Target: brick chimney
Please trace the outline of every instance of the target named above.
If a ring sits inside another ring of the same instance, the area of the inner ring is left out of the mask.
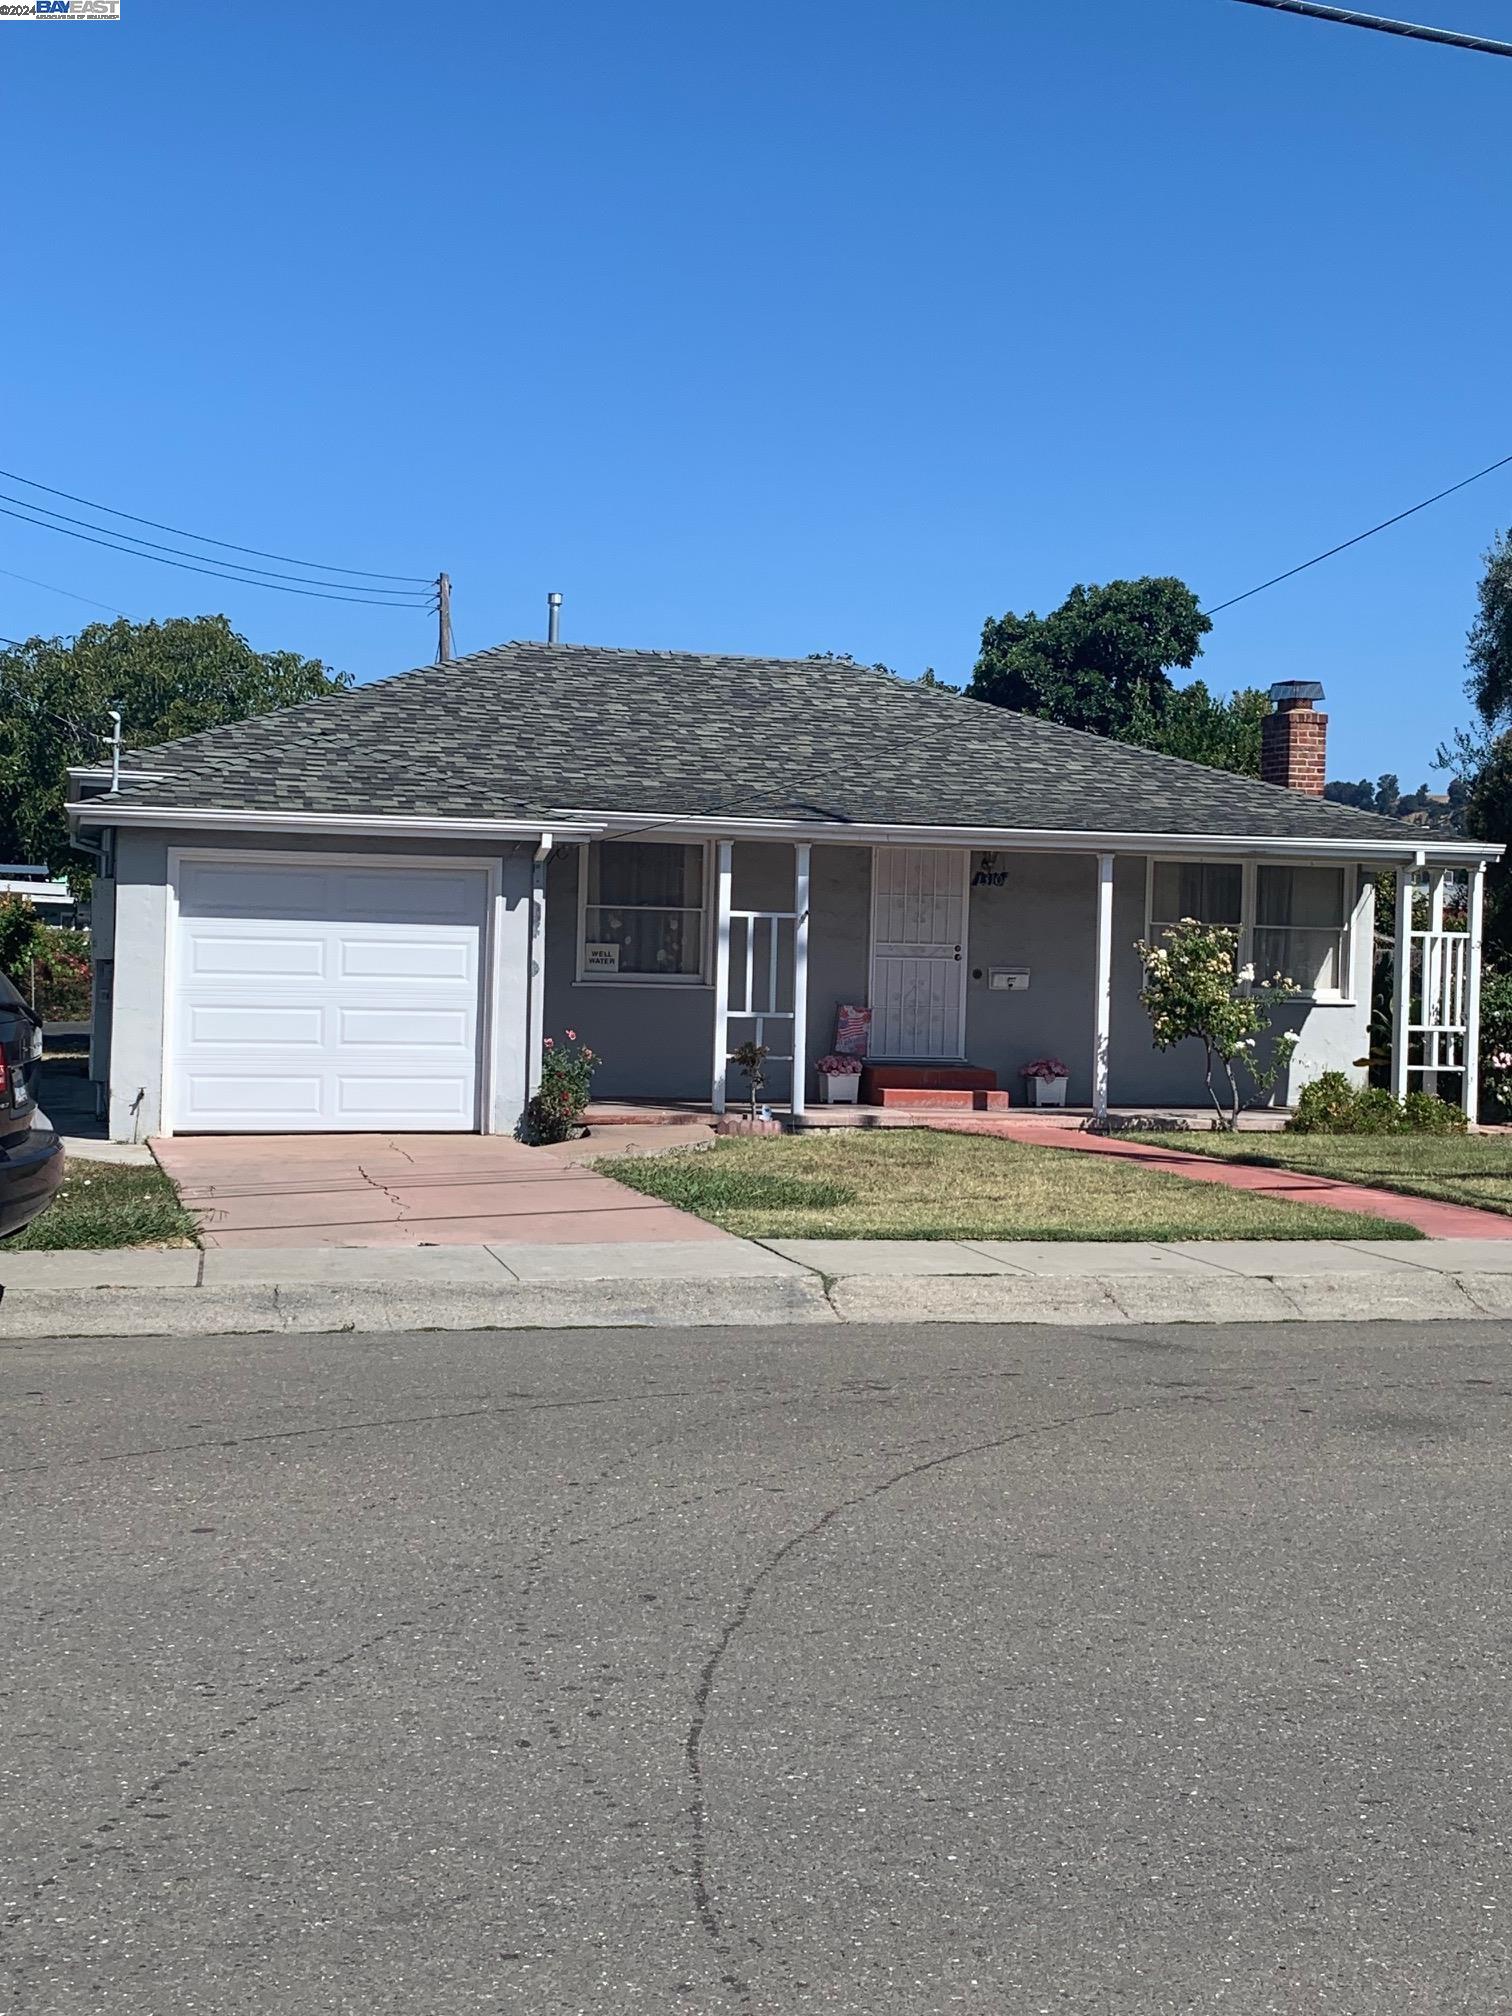
[[[1269,697],[1273,708],[1262,724],[1260,776],[1262,781],[1318,797],[1324,795],[1327,716],[1316,711],[1314,703],[1325,698],[1322,685],[1312,681],[1282,681],[1271,686]]]

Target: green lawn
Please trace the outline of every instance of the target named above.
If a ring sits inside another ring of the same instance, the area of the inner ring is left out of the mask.
[[[1033,1146],[998,1138],[919,1130],[839,1131],[719,1141],[713,1148],[599,1162],[599,1173],[749,1237],[1119,1240],[1234,1238],[1394,1238],[1418,1236],[1412,1228],[1391,1222],[1252,1196],[1094,1153]]]
[[[63,1185],[50,1208],[20,1232],[0,1242],[0,1263],[6,1253],[17,1251],[75,1250],[194,1243],[194,1221],[179,1203],[174,1187],[155,1165],[137,1167],[71,1159]]]
[[[1512,1215],[1512,1135],[1343,1135],[1267,1133],[1180,1133],[1139,1135],[1140,1140],[1226,1159],[1252,1161]]]

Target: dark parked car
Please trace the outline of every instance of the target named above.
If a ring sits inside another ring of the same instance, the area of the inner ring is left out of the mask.
[[[48,1206],[62,1181],[65,1157],[58,1136],[38,1112],[37,1092],[42,1050],[41,1021],[10,982],[0,974],[0,1237],[19,1230]]]

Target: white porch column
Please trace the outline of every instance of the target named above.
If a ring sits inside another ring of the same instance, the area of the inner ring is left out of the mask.
[[[717,846],[716,906],[715,915],[715,956],[712,1079],[712,1108],[717,1116],[726,1111],[726,1085],[728,1061],[728,1020],[731,917],[732,843],[723,839]]]
[[[807,973],[809,927],[811,845],[795,842],[795,901],[793,986],[791,1114],[799,1117],[805,1111],[806,1095]],[[774,925],[773,959],[776,954]]]
[[[1094,1119],[1100,1124],[1106,1121],[1108,1109],[1112,971],[1114,856],[1108,852],[1098,855],[1096,939],[1095,1025],[1092,1079]]]
[[[1442,867],[1431,870],[1429,886],[1429,938],[1424,948],[1423,1020],[1438,1024],[1446,1020],[1446,949],[1442,940],[1444,925],[1446,872]],[[1438,1092],[1438,1067],[1443,1061],[1443,1038],[1436,1028],[1431,1037],[1425,1035],[1424,1064],[1435,1067],[1424,1072],[1423,1089],[1436,1096]]]
[[[1411,944],[1413,893],[1413,866],[1404,862],[1397,870],[1391,1066],[1391,1091],[1398,1100],[1405,1098],[1408,1087],[1408,1030],[1411,1002]]]
[[[1476,863],[1470,874],[1467,926],[1464,1067],[1462,1082],[1462,1101],[1467,1120],[1473,1126],[1478,1120],[1479,1085],[1480,1007],[1485,864],[1482,860]]]
[[[547,864],[553,848],[553,835],[545,831],[533,856],[531,890],[527,987],[526,1100],[539,1093],[543,1069],[545,1025],[546,897]]]

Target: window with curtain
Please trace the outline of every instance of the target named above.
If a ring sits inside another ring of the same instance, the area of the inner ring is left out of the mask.
[[[698,980],[703,974],[705,922],[705,853],[702,845],[631,841],[604,841],[588,848],[584,886],[582,978],[599,979],[620,975],[647,979]]]
[[[1349,924],[1350,880],[1346,869],[1328,866],[1260,865],[1257,869],[1252,958],[1258,979],[1285,978],[1306,992],[1343,992],[1348,972],[1347,937]]]
[[[1153,874],[1151,915],[1152,939],[1185,919],[1240,930],[1242,923],[1243,871],[1237,863],[1156,862]]]

